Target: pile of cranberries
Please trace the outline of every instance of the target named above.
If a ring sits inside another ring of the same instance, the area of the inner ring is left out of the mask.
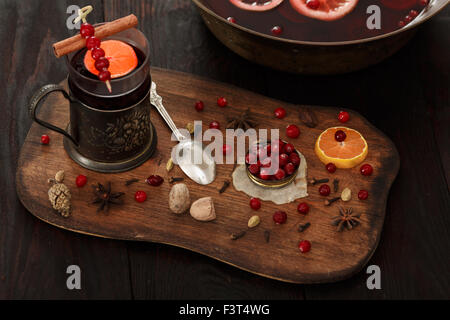
[[[257,144],[250,148],[250,150],[245,159],[248,171],[257,178],[264,180],[282,180],[291,176],[300,165],[300,157],[292,144],[283,142],[282,140],[278,140],[277,143]]]

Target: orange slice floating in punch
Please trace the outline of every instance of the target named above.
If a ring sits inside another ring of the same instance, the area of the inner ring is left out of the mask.
[[[133,71],[137,67],[138,63],[138,59],[134,50],[133,47],[126,43],[118,40],[107,40],[101,42],[101,47],[105,52],[105,56],[109,61],[110,65],[108,70],[111,74],[112,79],[121,77],[126,75]],[[84,59],[84,63],[87,70],[95,75],[99,75],[99,71],[95,67],[95,61],[92,57],[90,51],[87,51]]]

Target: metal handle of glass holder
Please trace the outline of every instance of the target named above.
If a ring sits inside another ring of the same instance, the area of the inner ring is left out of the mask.
[[[70,96],[61,85],[50,84],[43,87],[37,92],[33,96],[30,101],[29,112],[31,117],[35,122],[44,127],[63,135],[69,139],[77,146],[79,146],[78,142],[66,131],[53,125],[42,120],[37,117],[37,112],[41,101],[49,94],[53,92],[61,92],[66,100],[72,102]]]

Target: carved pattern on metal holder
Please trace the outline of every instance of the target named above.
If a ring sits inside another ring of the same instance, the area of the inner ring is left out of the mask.
[[[90,126],[88,141],[92,146],[104,148],[105,154],[112,155],[139,149],[147,144],[150,133],[150,115],[146,107],[140,108],[116,119],[115,123],[107,123],[104,131],[100,130],[96,127]]]

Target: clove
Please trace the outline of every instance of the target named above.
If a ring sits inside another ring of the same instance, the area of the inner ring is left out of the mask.
[[[319,183],[325,183],[329,182],[329,179],[327,178],[321,179],[317,179],[313,178],[308,181],[311,185],[315,185]]]
[[[334,193],[338,192],[339,188],[339,179],[334,179],[333,182],[334,189]]]
[[[139,179],[129,179],[131,180],[127,180],[125,183],[126,186],[128,186],[139,181]]]
[[[311,224],[308,222],[302,225],[299,225],[298,230],[298,232],[302,232],[306,230],[306,229],[310,227]]]
[[[237,233],[233,233],[230,235],[230,239],[232,240],[236,240],[243,237],[246,233],[246,231],[242,231]]]
[[[324,205],[326,206],[329,206],[333,203],[339,200],[340,199],[341,199],[340,197],[336,197],[331,199],[327,199],[324,201]]]
[[[226,180],[225,180],[223,185],[221,189],[219,191],[220,194],[224,193],[226,190],[230,185],[230,181]]]
[[[171,184],[177,182],[185,181],[184,180],[184,178],[180,177],[170,177],[168,181]]]
[[[270,240],[270,232],[269,230],[265,230],[264,233],[264,237],[267,244]]]

